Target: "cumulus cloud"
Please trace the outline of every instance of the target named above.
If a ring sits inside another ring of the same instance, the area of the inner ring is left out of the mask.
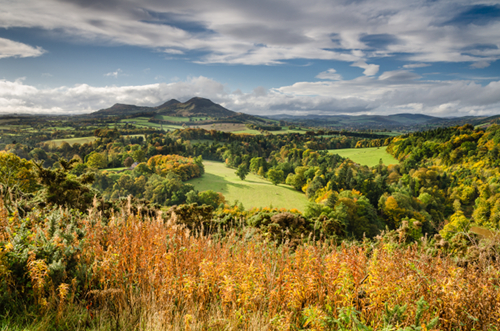
[[[39,47],[35,47],[11,40],[3,38],[0,38],[0,58],[17,57],[25,58],[28,57],[36,57],[40,56],[46,52],[43,48]]]
[[[315,77],[320,79],[335,80],[342,80],[342,76],[340,74],[336,73],[336,70],[332,68],[320,73]]]
[[[481,20],[480,16],[471,21],[465,21],[460,17],[470,17],[472,3],[468,0],[446,1],[415,0],[411,2],[376,0],[372,1],[314,0],[309,1],[289,0],[256,0],[243,3],[229,0],[195,0],[169,1],[167,7],[164,1],[156,0],[104,1],[26,0],[4,2],[0,11],[0,27],[42,28],[63,38],[108,44],[122,44],[154,48],[175,55],[194,53],[192,60],[204,63],[277,64],[287,60],[301,58],[308,59],[338,60],[362,64],[368,77],[379,71],[375,64],[363,64],[369,61],[369,57],[405,56],[408,61],[431,63],[436,62],[471,62],[475,68],[500,59],[500,48],[483,45],[500,45],[500,21],[496,19]],[[21,50],[6,52],[4,56],[38,56],[43,50],[28,46]]]
[[[364,61],[359,61],[357,62],[352,64],[351,66],[355,67],[359,67],[366,70],[362,73],[367,76],[372,76],[376,74],[379,70],[379,65],[372,64],[368,64]]]
[[[259,86],[247,93],[238,90],[231,92],[224,84],[203,76],[189,78],[183,81],[135,86],[114,86],[96,87],[84,84],[67,87],[41,89],[24,83],[22,79],[14,81],[0,80],[0,112],[21,113],[51,113],[66,114],[87,113],[112,106],[115,103],[155,106],[173,98],[183,101],[195,96],[208,98],[234,111],[261,115],[281,113],[298,114],[387,114],[404,112],[423,113],[437,116],[486,115],[497,113],[500,106],[500,81],[494,81],[484,86],[471,81],[424,81],[416,78],[415,73],[401,70],[382,73],[379,78],[364,76],[349,80],[306,82],[298,82],[292,85],[268,89]]]

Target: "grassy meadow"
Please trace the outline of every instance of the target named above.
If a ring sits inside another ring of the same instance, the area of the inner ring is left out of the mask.
[[[271,205],[276,208],[295,208],[300,211],[304,211],[307,204],[307,200],[304,194],[294,190],[292,187],[282,184],[275,186],[270,182],[254,174],[249,174],[243,182],[235,173],[236,169],[227,168],[224,162],[204,161],[205,173],[201,178],[193,179],[187,182],[194,185],[196,189],[200,191],[211,190],[222,193],[231,204],[236,200],[243,203],[244,207],[247,209],[254,207],[262,207]]]
[[[331,150],[328,151],[331,153],[337,154],[343,157],[348,158],[357,163],[368,166],[374,166],[379,164],[379,160],[381,159],[385,165],[395,164],[399,163],[395,158],[386,151],[386,146],[382,147],[362,148],[339,149]]]

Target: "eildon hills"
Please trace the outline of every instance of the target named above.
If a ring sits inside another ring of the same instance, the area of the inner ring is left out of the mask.
[[[154,107],[141,106],[122,104],[118,103],[109,108],[99,110],[90,114],[81,115],[87,117],[96,117],[100,118],[105,117],[148,117],[150,122],[162,123],[166,124],[176,122],[176,118],[190,118],[190,122],[185,125],[194,124],[195,120],[197,124],[205,124],[221,122],[263,124],[268,125],[277,121],[247,114],[235,112],[228,109],[205,98],[194,97],[185,102],[181,102],[175,99],[172,99],[158,106]]]

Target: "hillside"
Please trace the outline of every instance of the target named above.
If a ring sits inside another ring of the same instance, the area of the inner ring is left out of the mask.
[[[177,102],[177,103],[170,101],[161,106],[157,107],[157,113],[161,115],[180,116],[184,117],[193,116],[223,117],[232,117],[238,114],[234,112],[225,108],[220,105],[215,103],[208,99],[195,97],[183,103]]]
[[[118,103],[107,109],[102,109],[96,112],[90,114],[91,117],[110,116],[116,116],[129,115],[147,112],[153,112],[154,108],[149,107],[145,107],[133,105],[121,104]]]

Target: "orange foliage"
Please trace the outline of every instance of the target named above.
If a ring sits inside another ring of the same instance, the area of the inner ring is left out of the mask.
[[[152,157],[148,160],[147,164],[149,168],[154,170],[158,174],[164,176],[169,172],[173,172],[181,177],[183,181],[187,180],[192,178],[201,176],[201,171],[198,165],[195,163],[193,158],[189,157],[183,157],[179,155],[157,155]]]
[[[328,307],[337,307],[332,313],[337,319],[341,307],[353,307],[360,311],[360,319],[375,329],[383,327],[383,315],[386,308],[403,303],[408,305],[405,318],[399,326],[412,325],[416,312],[416,301],[423,296],[431,308],[423,313],[422,320],[430,320],[439,314],[441,330],[464,330],[477,329],[496,324],[500,316],[498,281],[500,270],[498,264],[468,269],[458,267],[452,258],[444,256],[433,257],[416,245],[405,248],[395,248],[392,243],[380,242],[368,251],[362,246],[342,246],[337,249],[327,245],[315,244],[300,246],[295,250],[285,246],[279,249],[258,238],[242,240],[236,233],[220,241],[207,237],[194,236],[175,224],[158,219],[145,221],[132,215],[113,219],[106,228],[99,224],[89,227],[88,244],[89,249],[84,251],[89,264],[94,265],[92,285],[105,291],[113,289],[125,294],[130,302],[141,302],[141,306],[153,305],[163,312],[181,305],[186,318],[196,314],[198,319],[205,317],[213,305],[220,306],[222,317],[238,314],[243,324],[239,326],[245,330],[245,316],[267,316],[268,321],[279,318],[283,329],[291,329],[297,324],[305,307],[314,307],[325,315]]]

